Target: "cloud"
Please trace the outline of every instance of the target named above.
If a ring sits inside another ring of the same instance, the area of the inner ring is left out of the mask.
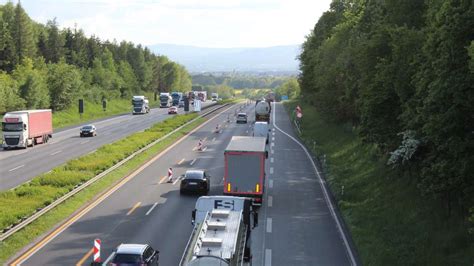
[[[44,23],[46,18],[51,19],[56,17],[59,24],[63,27],[75,27],[82,28],[86,34],[98,36],[102,39],[117,40],[125,40],[145,44],[166,43],[185,44],[212,47],[260,47],[278,45],[302,43],[322,13],[328,9],[331,0],[176,0],[73,0],[69,1],[43,0],[22,0],[22,4],[33,19]]]

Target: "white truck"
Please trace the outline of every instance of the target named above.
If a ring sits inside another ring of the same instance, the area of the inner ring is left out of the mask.
[[[132,99],[132,103],[133,107],[132,114],[144,114],[149,113],[150,109],[149,104],[149,100],[144,96],[133,96]]]
[[[218,101],[218,93],[212,93],[211,96],[211,100],[214,101]]]
[[[222,196],[204,196],[197,199],[195,209],[192,213],[192,221],[194,228],[186,247],[180,262],[179,266],[220,265],[236,266],[239,265],[250,265],[251,257],[251,232],[253,227],[257,225],[258,214],[252,208],[250,199],[242,197]]]
[[[29,146],[34,146],[35,144],[46,143],[52,135],[53,131],[52,122],[52,109],[43,109],[41,110],[29,110],[10,112],[5,114],[2,121],[3,143],[3,149],[18,148],[26,148]]]
[[[170,94],[171,93],[160,93],[159,100],[160,98],[160,107],[162,108],[166,108],[172,106],[172,98]]]

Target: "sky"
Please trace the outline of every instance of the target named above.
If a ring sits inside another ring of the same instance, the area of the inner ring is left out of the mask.
[[[218,48],[241,47],[265,47],[282,45],[301,44],[314,26],[323,12],[328,11],[331,0],[132,0],[21,0],[21,3],[31,18],[40,23],[45,23],[55,17],[60,27],[81,28],[88,36],[95,35],[104,40],[130,41],[137,44],[149,45],[161,43],[187,45]],[[9,0],[0,0],[0,5],[5,3]],[[12,0],[14,4],[18,0]]]

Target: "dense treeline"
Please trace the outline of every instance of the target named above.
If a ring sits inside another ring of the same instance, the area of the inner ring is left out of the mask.
[[[406,1],[388,0],[384,1],[370,0],[333,0],[329,11],[325,12],[319,20],[303,45],[300,68],[302,72],[300,76],[301,94],[329,120],[352,124],[357,127],[360,135],[367,142],[376,144],[380,151],[389,157],[388,162],[407,178],[415,179],[423,195],[430,195],[442,200],[448,215],[452,214],[453,208],[465,218],[469,207],[474,207],[474,88],[474,3],[470,0],[416,0]]]
[[[285,82],[288,77],[272,76],[268,75],[262,76],[249,75],[233,73],[231,74],[224,74],[220,75],[208,74],[192,74],[192,80],[193,84],[205,86],[213,86],[220,85],[227,86],[231,87],[235,89],[254,88],[275,88],[281,85]]]
[[[88,37],[79,29],[59,29],[56,20],[51,20],[45,25],[34,22],[28,16],[20,4],[14,5],[10,2],[0,7],[0,113],[23,108],[52,108],[56,111],[63,110],[80,98],[84,98],[96,101],[121,97],[127,98],[134,94],[146,92],[175,91],[186,91],[191,89],[191,79],[184,67],[167,59],[166,57],[153,54],[148,48],[128,42],[123,41],[119,44],[115,42],[103,41],[94,36]]]

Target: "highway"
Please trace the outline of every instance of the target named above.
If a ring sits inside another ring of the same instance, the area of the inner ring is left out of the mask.
[[[37,145],[26,149],[6,150],[0,149],[0,191],[8,190],[30,180],[34,177],[47,171],[72,159],[94,151],[105,144],[111,143],[127,136],[135,132],[141,131],[160,121],[161,121],[171,116],[167,114],[168,108],[157,108],[151,110],[150,114],[138,115],[127,114],[99,121],[93,123],[97,128],[98,135],[95,137],[79,137],[79,130],[80,126],[77,126],[53,133],[53,138],[46,144]],[[203,107],[212,104],[209,100]],[[183,108],[179,108],[179,113],[183,113]]]
[[[191,232],[191,213],[197,196],[183,196],[179,194],[179,181],[177,177],[189,169],[206,169],[211,177],[211,195],[222,195],[224,167],[223,152],[231,137],[237,135],[252,135],[251,124],[236,124],[235,119],[227,123],[227,116],[233,114],[238,106],[234,106],[213,117],[195,132],[177,142],[114,188],[108,197],[100,198],[91,204],[91,209],[87,212],[80,212],[69,220],[72,224],[68,226],[61,226],[54,230],[41,242],[12,262],[24,265],[60,265],[89,264],[91,259],[93,240],[100,237],[102,244],[101,248],[103,261],[121,243],[146,243],[160,251],[160,265],[177,265],[180,259]],[[291,138],[295,136],[288,117],[281,104],[276,104],[274,109],[276,125],[272,127],[271,141],[268,145],[269,155],[266,164],[266,191],[263,205],[259,212],[259,226],[252,232],[253,265],[356,265],[355,254],[351,247],[350,240],[335,217],[312,163],[300,145]],[[173,167],[175,179],[174,183],[166,183],[166,174],[168,167]],[[249,105],[243,109],[253,121],[253,107]],[[199,139],[204,139],[204,151],[195,151]],[[213,132],[217,124],[222,128],[220,133]]]

